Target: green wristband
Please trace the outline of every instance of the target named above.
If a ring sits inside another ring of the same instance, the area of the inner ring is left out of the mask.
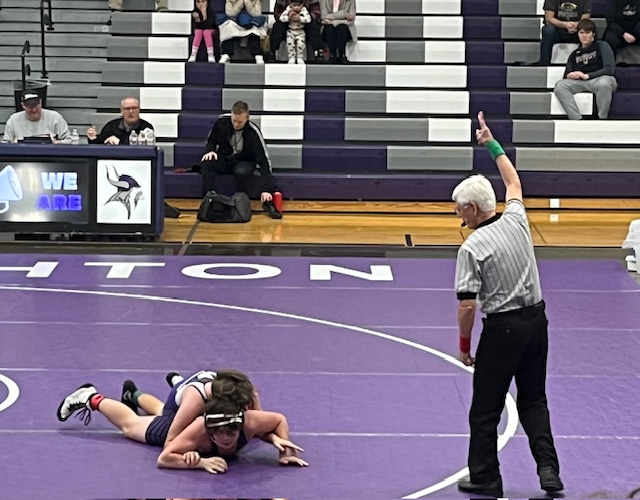
[[[500,156],[505,154],[505,152],[498,141],[494,139],[488,142],[487,142],[485,146],[492,157],[493,160],[497,160],[495,159]]]

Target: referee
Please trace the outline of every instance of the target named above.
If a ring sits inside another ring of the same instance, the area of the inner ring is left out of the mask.
[[[456,267],[456,289],[458,300],[459,360],[468,366],[474,365],[473,397],[469,415],[470,439],[468,461],[470,480],[459,482],[458,489],[462,492],[502,497],[503,490],[497,454],[497,428],[511,381],[515,377],[517,389],[517,406],[521,423],[529,439],[530,448],[536,463],[542,489],[550,493],[562,490],[563,486],[559,476],[559,464],[552,436],[545,388],[548,345],[547,321],[535,256],[519,178],[515,168],[487,126],[482,111],[478,116],[480,128],[475,131],[478,143],[485,146],[496,162],[506,189],[506,207],[501,217],[496,212],[496,195],[490,183],[484,176],[474,175],[461,182],[454,190],[452,196],[457,214],[466,226],[475,230],[463,243],[458,252]],[[476,304],[486,316],[475,359],[470,355],[470,343],[476,308]]]

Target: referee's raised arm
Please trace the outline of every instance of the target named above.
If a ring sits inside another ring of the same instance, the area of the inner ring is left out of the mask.
[[[500,172],[503,181],[506,187],[506,201],[513,199],[522,200],[522,190],[520,180],[517,172],[513,164],[510,160],[497,140],[495,140],[490,130],[485,121],[483,112],[481,110],[478,114],[479,127],[476,131],[476,138],[479,144],[485,146],[495,161]]]

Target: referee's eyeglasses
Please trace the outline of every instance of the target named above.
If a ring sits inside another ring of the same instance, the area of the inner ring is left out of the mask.
[[[454,208],[456,215],[460,216],[465,208],[471,205],[471,203],[468,203],[461,206],[459,206],[456,204]]]

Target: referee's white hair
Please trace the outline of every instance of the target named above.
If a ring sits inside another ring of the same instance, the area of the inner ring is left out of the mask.
[[[471,203],[476,204],[479,210],[483,212],[490,212],[496,210],[496,194],[489,180],[484,175],[476,174],[465,179],[456,186],[452,194],[453,201],[460,205],[465,205]]]

